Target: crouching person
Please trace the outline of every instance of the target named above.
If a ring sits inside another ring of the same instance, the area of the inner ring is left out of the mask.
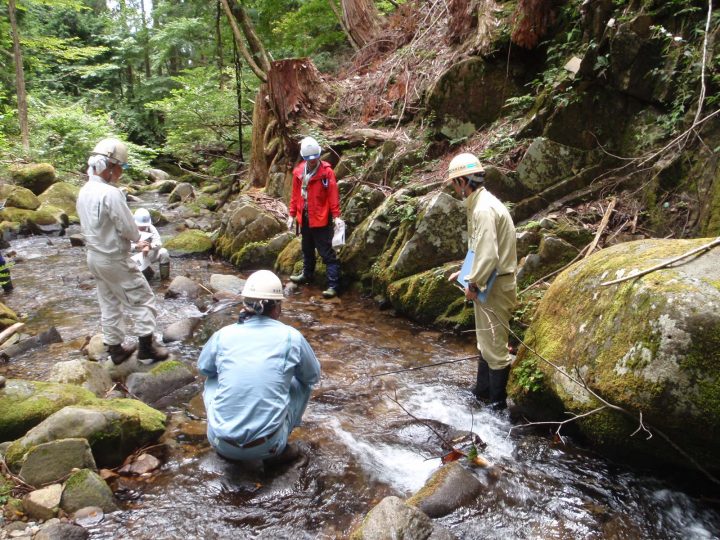
[[[132,249],[141,252],[135,257],[142,257],[140,266],[146,278],[150,278],[154,273],[149,265],[159,262],[159,269],[161,281],[169,279],[170,271],[170,256],[168,250],[162,247],[162,241],[159,232],[152,223],[150,212],[144,208],[138,208],[134,213],[134,220],[138,228],[140,235],[140,239],[146,241],[141,245],[133,243]]]
[[[284,296],[280,279],[269,270],[260,270],[249,276],[242,292],[244,303],[237,323],[225,327],[216,332],[204,346],[198,361],[198,369],[206,378],[203,395],[207,416],[207,434],[209,442],[221,456],[234,460],[264,460],[266,465],[291,461],[298,456],[298,451],[287,442],[291,431],[299,425],[309,399],[312,387],[320,379],[320,365],[311,347],[299,331],[278,321]]]

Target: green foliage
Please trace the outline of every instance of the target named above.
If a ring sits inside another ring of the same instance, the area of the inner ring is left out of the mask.
[[[145,107],[163,114],[167,137],[165,151],[187,161],[194,161],[194,156],[204,148],[219,145],[226,149],[233,141],[237,140],[237,103],[235,93],[230,89],[219,89],[217,68],[211,67],[200,67],[186,71],[173,79],[177,84],[168,97],[148,103]]]
[[[542,387],[542,382],[544,378],[544,374],[538,369],[536,358],[532,357],[522,361],[514,370],[514,373],[518,384],[526,393],[539,391]]]

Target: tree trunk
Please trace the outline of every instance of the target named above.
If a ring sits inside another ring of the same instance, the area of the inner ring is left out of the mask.
[[[242,130],[243,126],[242,111],[242,67],[239,54],[238,53],[237,46],[234,46],[234,61],[236,88],[237,106],[238,128],[238,142],[239,146],[238,153],[239,161],[244,163],[243,148],[243,134]]]
[[[268,126],[271,120],[271,111],[268,105],[268,88],[266,84],[262,84],[259,88],[255,98],[255,102],[253,111],[250,172],[250,176],[253,186],[262,187],[266,184],[269,172],[269,165],[272,161],[274,157],[274,153],[268,157],[265,149],[266,145],[265,136],[268,130]],[[269,138],[273,135],[269,133]]]
[[[228,3],[229,0],[221,0],[227,17],[232,29],[235,40],[240,51],[251,69],[260,80],[262,82],[267,82],[267,70],[263,70],[258,64],[248,50],[242,33],[239,28],[234,15]]]
[[[227,0],[234,16],[240,24],[250,49],[259,67],[266,73],[270,70],[270,59],[263,45],[256,32],[252,23],[244,9],[236,0]]]
[[[324,109],[328,103],[329,91],[312,61],[308,57],[298,59],[288,59],[273,62],[268,73],[268,91],[270,99],[270,105],[280,126],[281,132],[285,130],[291,117],[303,110],[307,111]]]
[[[359,51],[360,48],[353,38],[353,37],[346,25],[344,20],[342,14],[335,3],[335,0],[327,0],[339,23],[349,42],[355,51]]]
[[[142,45],[143,47],[144,59],[145,74],[148,81],[151,77],[150,55],[149,50],[149,32],[147,24],[145,9],[145,0],[140,0],[141,17],[143,29],[142,32]]]
[[[215,32],[216,32],[216,56],[218,71],[219,87],[220,91],[224,89],[224,80],[223,71],[224,67],[223,60],[223,48],[221,28],[222,9],[220,0],[217,0],[216,7]]]
[[[380,17],[373,1],[371,0],[341,0],[344,22],[355,43],[361,48],[373,40],[376,35]]]
[[[22,146],[26,152],[30,150],[29,139],[28,110],[25,83],[23,61],[19,34],[16,17],[16,13],[15,0],[9,0],[9,17],[11,25],[16,77],[16,86],[18,110]]]

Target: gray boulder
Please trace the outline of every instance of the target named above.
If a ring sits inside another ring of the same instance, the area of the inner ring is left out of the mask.
[[[63,362],[58,362],[52,368],[48,377],[48,381],[78,385],[89,390],[99,397],[104,397],[113,385],[112,380],[108,372],[97,363],[86,360],[71,360]]]
[[[477,477],[459,462],[455,461],[442,467],[435,472],[420,491],[408,499],[407,503],[418,508],[432,518],[442,517],[472,502],[482,491],[482,484]]]
[[[254,202],[251,198],[240,196],[232,205],[223,217],[219,236],[216,243],[216,252],[230,260],[248,244],[268,241],[274,236],[287,230],[285,223],[280,221],[280,219]]]
[[[191,371],[180,361],[169,360],[156,364],[151,371],[144,373],[133,373],[127,378],[126,383],[129,391],[140,399],[145,403],[152,404],[158,401],[175,390],[184,386],[194,381],[195,377]]]
[[[68,513],[72,513],[83,508],[90,506],[95,506],[100,508],[106,513],[116,511],[118,508],[112,492],[104,480],[98,474],[91,470],[87,469],[83,469],[70,476],[65,484],[60,505],[63,510]]]
[[[189,299],[193,299],[200,295],[203,290],[199,284],[191,279],[184,276],[176,276],[170,284],[165,294],[165,298],[172,298],[185,297]]]
[[[581,171],[586,162],[588,152],[558,143],[546,138],[541,137],[534,140],[528,148],[517,168],[518,180],[525,188],[534,193],[540,192],[564,179],[575,175]]]
[[[97,468],[89,445],[86,439],[76,438],[61,439],[39,444],[30,448],[19,463],[21,463],[19,475],[26,483],[36,486],[62,480],[76,468]],[[17,469],[17,461],[13,466]]]
[[[81,526],[70,523],[60,522],[47,524],[34,536],[33,540],[84,540],[88,538],[89,532]]]
[[[190,317],[171,324],[164,330],[162,339],[164,343],[189,340],[192,337],[195,331],[199,326],[202,320],[200,317]]]
[[[351,534],[351,540],[392,540],[396,539],[429,540],[450,540],[455,538],[450,532],[443,528],[435,525],[429,517],[417,508],[410,506],[397,497],[391,496],[385,498],[379,503],[367,514],[360,527]]]
[[[63,489],[62,484],[55,484],[33,491],[27,494],[23,499],[23,509],[28,516],[35,519],[44,520],[48,520],[52,518],[56,515],[60,505]]]
[[[235,275],[215,274],[210,275],[210,289],[216,292],[221,291],[226,291],[236,295],[240,295],[245,284],[245,280],[240,278]]]
[[[183,202],[189,199],[194,198],[195,194],[193,186],[191,184],[184,182],[177,184],[169,195],[168,199],[168,203]]]
[[[166,172],[160,169],[149,169],[146,173],[148,179],[152,182],[162,182],[170,179],[170,175]]]

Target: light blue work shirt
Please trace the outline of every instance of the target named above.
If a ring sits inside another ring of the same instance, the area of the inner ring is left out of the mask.
[[[299,331],[270,317],[255,315],[240,323],[227,326],[214,333],[202,349],[198,362],[199,371],[206,377],[204,396],[208,422],[212,430],[218,437],[244,444],[274,433],[281,427],[287,415],[290,398],[290,386],[294,376],[301,385],[309,387],[317,383],[320,377],[320,365],[311,347]]]

